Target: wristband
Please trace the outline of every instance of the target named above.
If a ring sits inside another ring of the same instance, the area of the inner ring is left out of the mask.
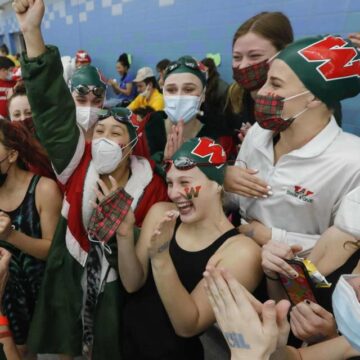
[[[12,337],[12,333],[9,331],[3,331],[5,332],[0,332],[0,340],[1,338]]]
[[[8,326],[9,324],[8,318],[6,316],[2,315],[0,315],[0,326]]]
[[[276,228],[272,227],[274,228],[271,228],[272,232],[271,239],[273,241],[277,241],[283,243],[287,243],[287,233],[286,231],[282,229]]]

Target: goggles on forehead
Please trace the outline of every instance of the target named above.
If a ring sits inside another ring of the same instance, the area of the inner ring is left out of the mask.
[[[102,120],[107,118],[111,116],[115,118],[114,119],[120,122],[133,124],[132,123],[130,119],[131,113],[129,110],[129,115],[124,115],[122,109],[122,114],[118,111],[115,109],[102,109],[101,111],[100,109],[98,116],[98,120]]]
[[[176,169],[181,170],[189,170],[193,168],[198,166],[199,167],[204,166],[202,167],[209,166],[213,166],[215,167],[220,166],[226,164],[226,162],[216,163],[210,163],[206,162],[202,163],[197,162],[191,158],[185,157],[180,157],[174,160],[165,160],[163,163],[163,167],[166,172],[170,169],[171,165],[174,165]]]
[[[102,87],[97,87],[89,88],[89,86],[80,84],[73,88],[79,95],[83,95],[84,96],[90,93],[91,92],[97,97],[103,97],[105,92],[105,89]]]
[[[173,71],[181,66],[184,66],[190,69],[202,72],[203,73],[206,75],[207,74],[207,70],[205,66],[200,62],[188,60],[184,61],[174,61],[169,64],[166,69],[165,74],[166,75],[170,74]]]

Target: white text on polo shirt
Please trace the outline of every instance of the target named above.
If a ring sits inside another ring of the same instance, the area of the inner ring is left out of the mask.
[[[311,197],[314,193],[311,191],[301,186],[296,185],[295,184],[294,189],[288,189],[286,193],[291,196],[298,198],[298,199],[312,204],[313,200]]]

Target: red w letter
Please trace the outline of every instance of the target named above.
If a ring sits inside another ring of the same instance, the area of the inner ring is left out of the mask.
[[[357,55],[356,49],[352,47],[346,47],[347,42],[342,39],[343,38],[330,36],[299,51],[299,52],[308,62],[320,62],[324,63],[317,67],[318,72],[327,80],[336,80],[338,79],[356,76],[360,77],[360,60],[353,60]]]
[[[215,164],[213,163],[218,164],[223,163],[226,161],[226,157],[225,153],[223,149],[220,145],[214,143],[214,141],[208,138],[200,138],[199,141],[198,145],[192,150],[192,154],[196,155],[203,158],[210,156],[209,161],[210,163]]]

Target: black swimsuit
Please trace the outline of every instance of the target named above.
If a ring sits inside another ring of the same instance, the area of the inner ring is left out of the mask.
[[[157,290],[154,280],[151,266],[149,264],[149,272],[145,285],[136,293],[130,295],[124,311],[125,339],[124,337],[125,359],[128,360],[202,360],[204,356],[202,345],[198,337],[184,338],[176,335]],[[173,238],[171,239],[169,251],[174,265],[181,282],[190,294],[202,278],[206,266],[210,258],[220,247],[226,240],[234,236],[238,235],[238,231],[235,227],[223,234],[209,246],[202,250],[194,252],[190,252],[183,249],[179,246],[176,240],[176,233],[181,221],[178,221],[175,228]]]

